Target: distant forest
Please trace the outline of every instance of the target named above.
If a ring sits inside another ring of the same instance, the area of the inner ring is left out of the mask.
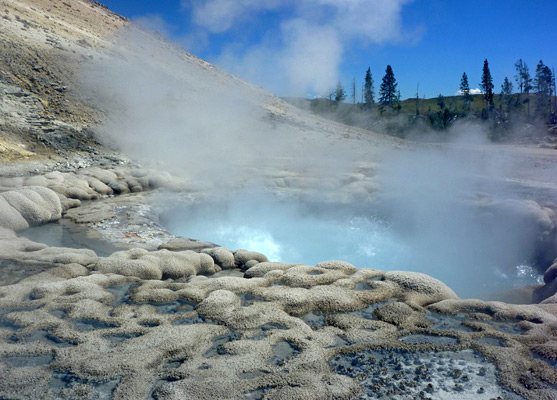
[[[450,139],[451,129],[457,122],[468,122],[480,124],[488,133],[492,141],[538,141],[549,134],[549,139],[557,143],[557,103],[554,71],[547,66],[540,60],[534,72],[530,72],[528,65],[521,59],[515,63],[516,76],[509,78],[505,77],[499,91],[496,93],[487,58],[483,65],[480,87],[482,94],[471,94],[466,71],[462,75],[457,96],[439,96],[430,99],[420,98],[418,89],[415,98],[401,100],[393,68],[388,64],[377,93],[370,67],[366,70],[360,96],[356,96],[356,81],[354,77],[348,91],[340,82],[323,97],[310,100],[297,98],[285,98],[285,100],[297,106],[342,123],[406,138],[429,140],[439,140]]]

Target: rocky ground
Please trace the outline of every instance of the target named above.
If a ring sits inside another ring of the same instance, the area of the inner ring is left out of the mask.
[[[173,193],[188,202],[203,201],[211,184],[140,166],[121,153],[104,148],[93,132],[106,114],[88,102],[76,91],[76,77],[83,63],[107,53],[116,39],[112,34],[130,22],[92,1],[20,0],[2,2],[0,25],[0,172],[0,398],[237,399],[463,398],[557,399],[557,265],[547,260],[544,284],[521,290],[522,305],[460,299],[444,283],[420,273],[358,269],[343,261],[325,261],[313,266],[270,262],[265,255],[243,249],[228,249],[193,239],[173,237],[159,222],[151,199]],[[299,137],[338,138],[350,148],[365,148],[350,170],[339,175],[309,176],[289,162],[257,168],[267,190],[285,196],[312,197],[317,188],[329,187],[327,201],[334,205],[372,202],[381,192],[379,149],[415,149],[408,143],[335,124],[306,114],[184,52],[178,53],[189,68],[227,85],[244,88],[264,110],[268,126],[285,126]],[[536,230],[545,255],[557,252],[554,193],[556,164],[554,150],[517,146],[477,146],[461,149],[490,160],[503,152],[515,162],[505,177],[527,191],[546,193],[550,196],[492,202],[481,198],[481,206],[493,213],[500,210],[528,221]],[[30,227],[57,221],[82,227],[85,242],[90,235],[115,247],[103,254],[98,250],[49,246],[26,238],[22,234]]]
[[[557,382],[555,339],[557,324],[555,303],[550,299],[539,305],[520,305],[460,299],[441,282],[420,273],[360,269],[341,261],[323,262],[313,266],[269,262],[265,255],[245,250],[232,251],[209,243],[173,237],[139,211],[146,195],[153,190],[187,191],[182,181],[150,171],[126,167],[110,169],[84,168],[79,174],[54,172],[23,178],[6,178],[1,182],[6,189],[1,195],[1,255],[3,268],[30,271],[0,288],[1,396],[8,398],[92,398],[337,398],[513,398],[553,399]],[[62,215],[79,223],[87,223],[130,248],[100,258],[93,250],[49,247],[17,235],[17,230],[59,219]]]

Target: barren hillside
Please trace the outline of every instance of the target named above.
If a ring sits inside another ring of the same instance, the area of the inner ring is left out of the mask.
[[[11,0],[2,2],[2,17],[0,21],[0,50],[2,55],[0,59],[0,158],[4,160],[15,160],[45,156],[66,158],[74,151],[93,153],[99,149],[91,132],[107,115],[83,99],[83,89],[76,87],[85,67],[105,57],[138,53],[141,49],[121,42],[121,29],[130,25],[130,21],[112,12],[100,3],[84,0]],[[179,69],[169,72],[183,83],[191,86],[216,85],[233,90],[240,88],[248,93],[251,102],[263,108],[271,126],[284,125],[306,133],[310,131],[342,137],[371,137],[369,132],[343,126],[308,115],[260,89],[221,71],[208,63],[195,57],[153,32],[137,29],[162,51],[183,62]],[[395,144],[395,140],[378,135],[374,138],[379,143]],[[153,58],[156,67],[164,70],[167,66]]]
[[[0,101],[1,157],[5,159],[16,159],[35,155],[64,154],[64,150],[89,150],[90,138],[82,134],[82,130],[101,117],[98,113],[78,101],[73,90],[75,78],[82,64],[95,56],[96,52],[110,45],[110,34],[128,23],[126,19],[115,14],[99,4],[88,1],[23,1],[2,1],[2,17],[0,21],[1,46],[0,69],[0,86],[2,95]]]

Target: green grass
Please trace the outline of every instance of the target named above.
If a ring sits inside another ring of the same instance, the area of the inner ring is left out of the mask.
[[[335,113],[344,114],[354,111],[364,111],[361,103],[354,104],[347,102],[337,104],[333,101],[323,98],[319,98],[310,100],[299,98],[283,98],[288,102],[301,108],[308,109],[319,114]],[[418,101],[418,110],[419,114],[426,114],[440,110],[437,97],[433,98],[425,99],[420,98]],[[445,106],[451,110],[458,112],[464,111],[464,100],[462,96],[448,96],[444,98]],[[485,107],[485,101],[483,95],[471,95],[470,110],[471,114],[480,114]],[[400,114],[416,114],[416,98],[410,98],[400,102],[401,107]],[[527,103],[522,103],[519,99],[520,94],[513,94],[510,99],[515,111],[527,112]],[[501,100],[497,93],[494,97],[494,107],[499,109]],[[531,112],[535,107],[535,102],[536,94],[530,94],[530,100]],[[523,93],[522,100],[524,101],[527,97]],[[378,108],[378,103],[375,103],[374,109]]]
[[[336,103],[328,99],[320,98],[311,100],[299,98],[285,98],[289,103],[335,121],[349,125],[401,137],[406,137],[413,132],[427,132],[436,131],[440,134],[452,125],[456,120],[466,118],[479,119],[483,118],[486,126],[490,131],[490,137],[494,140],[498,140],[507,134],[513,124],[536,124],[541,126],[548,121],[547,115],[536,115],[536,94],[530,94],[529,98],[530,110],[530,117],[528,117],[528,104],[526,95],[513,94],[501,105],[501,96],[497,94],[494,97],[494,110],[487,115],[485,111],[485,101],[483,95],[472,95],[470,103],[467,110],[462,96],[450,96],[444,97],[444,111],[438,106],[438,98],[418,99],[418,116],[416,116],[416,98],[407,99],[400,102],[400,109],[393,109],[387,108],[382,111],[379,104],[375,103],[370,108],[366,108],[360,103]],[[552,104],[556,104],[554,96]]]

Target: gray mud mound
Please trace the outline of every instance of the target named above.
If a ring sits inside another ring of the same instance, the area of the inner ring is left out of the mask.
[[[261,262],[249,268],[239,264],[235,271],[247,270],[245,279],[240,273],[209,277],[193,274],[187,279],[143,279],[143,268],[125,275],[99,271],[96,266],[111,257],[92,259],[84,266],[61,265],[0,289],[0,398],[45,398],[182,399],[186,398],[275,399],[429,398],[436,399],[465,398],[551,399],[557,382],[557,371],[552,363],[556,354],[551,352],[557,318],[535,306],[511,306],[500,303],[460,300],[442,283],[423,274],[357,269],[341,261],[308,266]],[[156,250],[148,257],[137,249],[117,253],[126,260],[143,260],[146,266],[160,268]],[[258,255],[254,253],[241,259],[248,264]],[[163,250],[165,257],[183,253]],[[223,259],[216,252],[212,263]],[[272,285],[279,279],[284,285]]]

